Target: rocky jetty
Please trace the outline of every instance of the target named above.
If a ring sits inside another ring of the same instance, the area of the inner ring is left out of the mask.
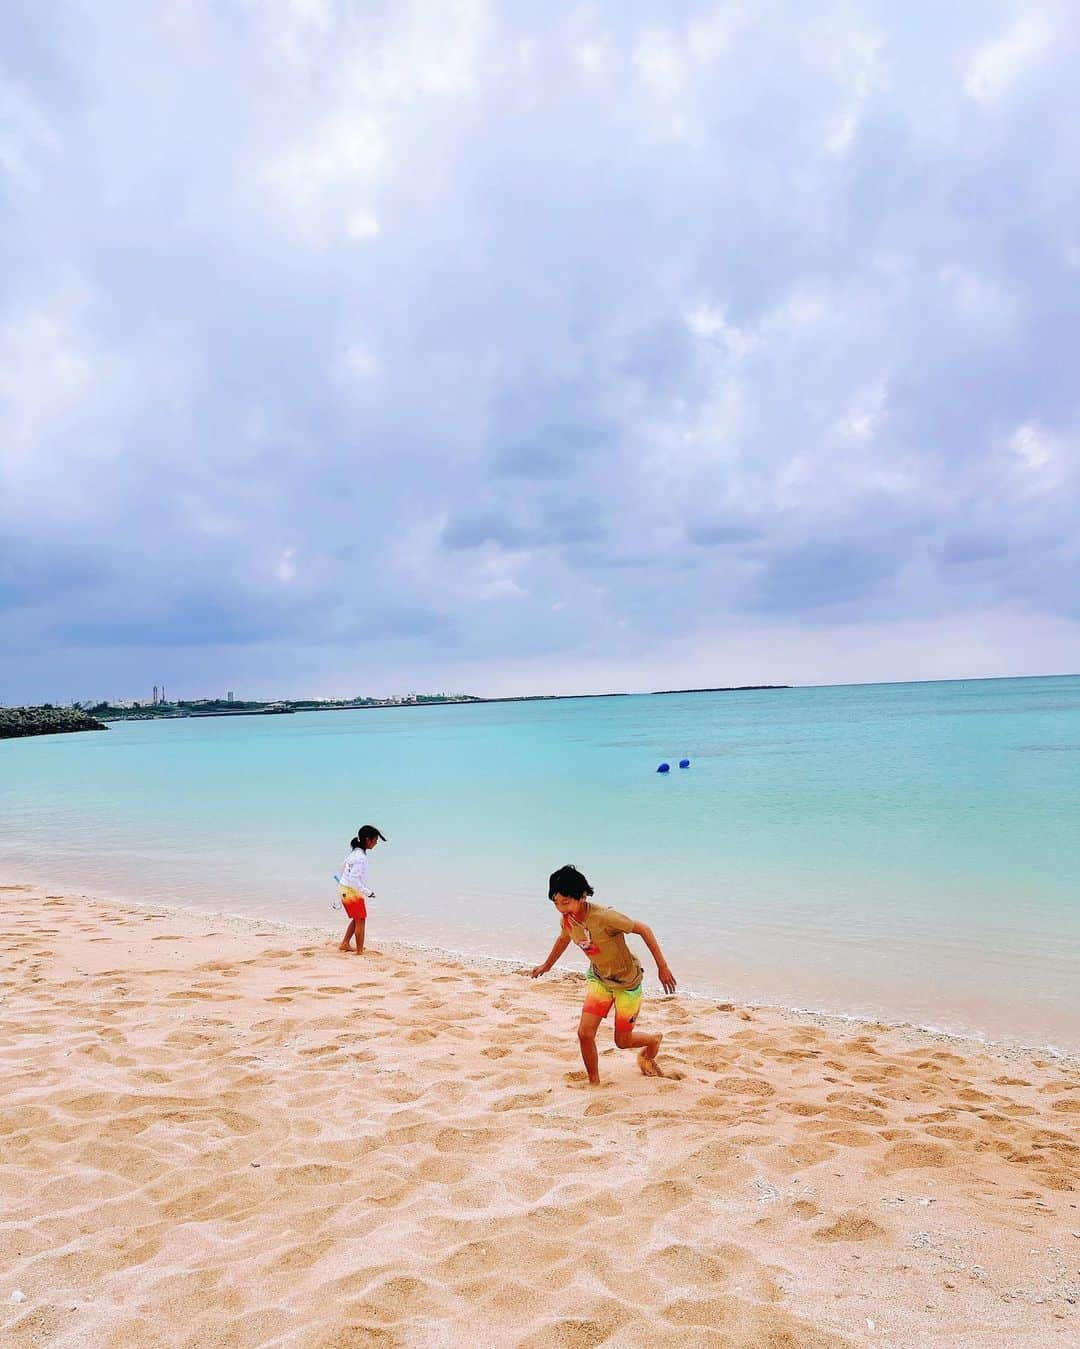
[[[46,706],[0,708],[0,739],[93,730],[107,730],[106,726],[81,709]]]

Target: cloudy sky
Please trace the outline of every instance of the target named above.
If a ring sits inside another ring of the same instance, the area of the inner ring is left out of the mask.
[[[727,0],[723,3],[347,0],[4,0],[0,59],[0,702],[139,696],[164,680],[173,696],[341,694],[447,689],[496,694],[755,682],[829,682],[1080,670],[1080,82],[1080,12],[1066,0]]]

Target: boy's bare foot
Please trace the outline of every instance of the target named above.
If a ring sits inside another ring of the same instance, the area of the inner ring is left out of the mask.
[[[343,952],[348,951],[352,948],[349,943],[340,943],[338,949]]]
[[[640,1051],[637,1057],[640,1070],[644,1076],[660,1077],[664,1075],[657,1062],[657,1057],[662,1039],[662,1034],[657,1034],[654,1038],[652,1044],[648,1045]]]
[[[577,1087],[596,1088],[605,1087],[610,1084],[599,1077],[590,1080],[584,1071],[573,1071],[562,1074],[564,1079],[569,1085]]]
[[[649,1050],[642,1050],[638,1056],[638,1066],[646,1078],[663,1078],[663,1073],[661,1067],[655,1058],[649,1058]]]
[[[654,1057],[648,1057],[647,1050],[641,1050],[638,1055],[638,1062],[640,1070],[643,1075],[650,1077],[662,1077],[663,1073]]]

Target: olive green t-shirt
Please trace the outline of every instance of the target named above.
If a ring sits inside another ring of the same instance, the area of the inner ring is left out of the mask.
[[[643,978],[643,968],[627,946],[624,934],[632,930],[635,921],[616,911],[589,902],[583,919],[579,921],[564,913],[562,920],[562,931],[587,954],[590,960],[592,970],[602,981],[615,987],[629,989],[636,988]]]

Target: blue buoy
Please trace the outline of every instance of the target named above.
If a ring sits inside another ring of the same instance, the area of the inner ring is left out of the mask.
[[[670,771],[670,764],[666,762],[663,762],[658,765],[656,772],[665,774]]]
[[[690,760],[688,758],[684,758],[679,761],[679,769],[685,769],[689,768],[690,764]]]

